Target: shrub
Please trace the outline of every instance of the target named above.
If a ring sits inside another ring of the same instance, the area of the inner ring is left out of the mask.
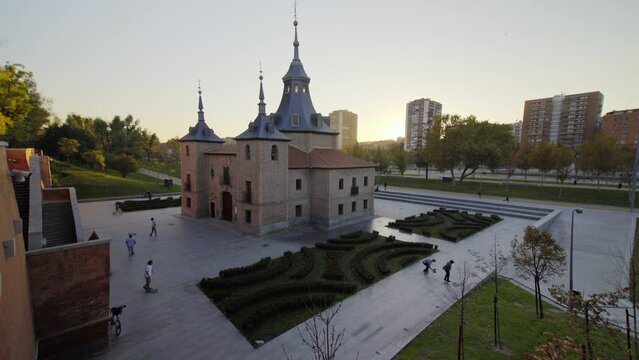
[[[271,264],[267,267],[258,271],[247,274],[242,276],[238,276],[230,278],[203,278],[200,283],[200,287],[210,290],[232,288],[248,285],[270,279],[282,274],[292,266],[293,262],[293,254],[288,250],[281,259],[281,261],[274,262],[275,265]]]
[[[289,276],[289,279],[295,280],[304,278],[308,276],[312,271],[315,263],[313,253],[310,249],[306,247],[302,247],[300,251],[303,258],[299,261],[300,267],[294,273]]]
[[[356,247],[353,245],[330,244],[322,243],[316,243],[315,246],[318,249],[326,250],[347,251],[353,250]]]
[[[271,261],[271,257],[265,257],[260,260],[254,264],[242,267],[232,268],[219,271],[219,278],[230,278],[235,276],[244,275],[265,268],[269,265]]]
[[[322,275],[324,279],[336,281],[342,281],[345,275],[341,269],[340,262],[341,256],[342,258],[343,253],[334,251],[329,251],[325,253],[326,262],[326,266],[325,270]]]
[[[363,232],[364,231],[355,231],[353,232],[341,235],[340,238],[344,239],[348,239],[357,238],[361,236]]]

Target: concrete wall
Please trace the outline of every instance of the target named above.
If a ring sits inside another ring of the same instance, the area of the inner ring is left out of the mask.
[[[110,240],[98,240],[32,251],[27,254],[27,261],[35,330],[39,343],[39,357],[44,358],[56,356],[65,357],[67,352],[80,348],[105,346],[108,342],[110,248]]]
[[[6,148],[6,143],[0,141],[0,204],[2,204],[2,216],[0,216],[0,359],[35,359],[35,340],[26,263],[24,243],[21,224],[12,184],[8,171]],[[6,239],[10,242],[14,250],[13,254],[6,253],[1,245]],[[19,223],[16,231],[15,221]]]

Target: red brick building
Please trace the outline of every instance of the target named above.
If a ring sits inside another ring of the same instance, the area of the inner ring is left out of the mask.
[[[635,148],[637,139],[639,135],[639,108],[635,109],[609,112],[603,116],[601,123],[601,129],[613,135],[617,140],[619,146],[625,146]]]

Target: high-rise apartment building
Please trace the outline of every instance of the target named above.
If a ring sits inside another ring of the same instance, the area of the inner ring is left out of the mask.
[[[513,136],[518,143],[521,143],[522,135],[522,121],[520,120],[517,121],[511,124]]]
[[[632,109],[620,111],[612,111],[603,116],[600,128],[605,131],[613,135],[617,140],[619,146],[625,146],[633,148],[636,146],[636,142],[639,136],[639,108],[635,109]]]
[[[337,147],[340,149],[353,145],[357,143],[357,131],[358,115],[347,110],[335,110],[329,114],[330,120],[330,128],[340,133],[338,134],[337,141]]]
[[[425,145],[427,132],[431,130],[435,117],[442,114],[442,104],[428,98],[424,99],[413,100],[406,105],[405,140],[404,147],[407,151],[418,149],[420,149]]]
[[[593,137],[600,122],[604,97],[601,92],[590,92],[586,93],[567,95],[557,95],[552,97],[525,101],[522,129],[522,142],[533,143],[546,142],[563,144],[569,147],[578,148],[586,140]]]

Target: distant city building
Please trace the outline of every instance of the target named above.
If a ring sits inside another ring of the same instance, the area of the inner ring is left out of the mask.
[[[428,98],[424,99],[423,98],[407,103],[406,108],[405,133],[405,138],[404,147],[406,151],[420,149],[425,145],[426,137],[427,132],[431,130],[435,117],[442,114],[442,104]]]
[[[512,128],[512,133],[514,137],[518,143],[521,143],[522,135],[522,121],[520,120],[513,123],[511,124]]]
[[[639,108],[635,109],[608,112],[602,119],[600,128],[605,131],[611,134],[616,138],[619,145],[622,146],[635,147],[639,136]]]
[[[378,148],[379,147],[386,150],[390,149],[393,145],[400,143],[403,143],[403,137],[401,137],[397,139],[399,140],[383,140],[364,142],[360,142],[359,145],[365,150],[374,150]]]
[[[522,143],[533,143],[546,142],[562,144],[572,148],[577,148],[586,140],[592,138],[600,122],[604,96],[600,91],[568,95],[557,95],[552,97],[525,101],[522,128]]]
[[[337,110],[329,113],[330,121],[330,127],[340,134],[337,137],[337,147],[340,149],[353,145],[357,143],[357,133],[358,115],[347,110]]]

